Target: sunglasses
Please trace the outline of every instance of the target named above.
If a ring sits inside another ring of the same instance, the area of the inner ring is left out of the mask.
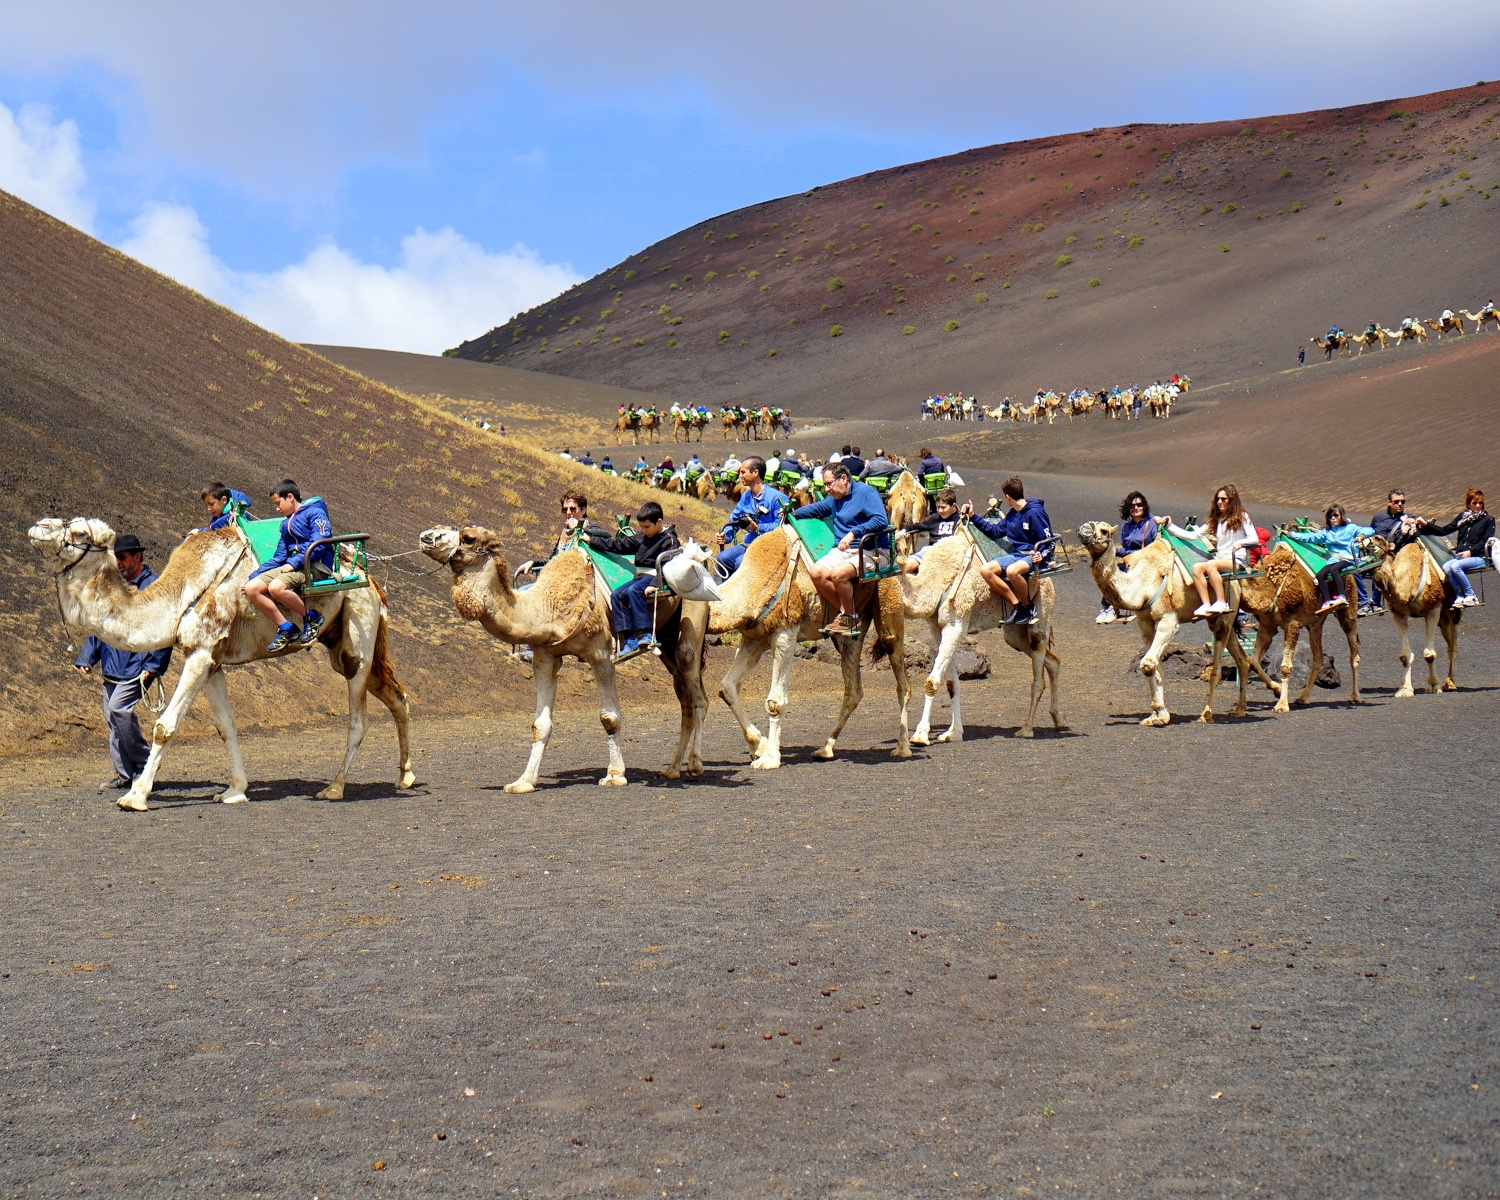
[[[561,511],[564,513],[576,513],[582,511],[576,506],[563,506]]]

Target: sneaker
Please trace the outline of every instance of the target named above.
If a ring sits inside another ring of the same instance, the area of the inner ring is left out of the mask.
[[[1033,606],[1016,604],[1013,608],[1005,623],[1018,626],[1034,624],[1038,620]]]
[[[640,639],[639,635],[629,635],[621,645],[618,656],[623,657],[636,653],[639,648]]]
[[[1371,607],[1367,605],[1362,605],[1357,608],[1356,613],[1357,617],[1367,617],[1373,615],[1373,611]]]
[[[309,609],[306,615],[302,632],[298,640],[301,645],[308,646],[315,642],[325,623],[324,616],[315,610]]]
[[[117,776],[98,785],[98,791],[103,792],[115,791],[129,789],[134,781],[128,776]]]
[[[819,631],[828,636],[847,636],[856,635],[858,631],[858,621],[855,615],[840,612],[825,626]]]
[[[1470,607],[1479,606],[1481,602],[1477,595],[1471,594],[1464,598],[1464,603],[1465,607]]]
[[[1347,603],[1346,597],[1337,596],[1322,604],[1317,611],[1317,615],[1321,615],[1331,611],[1335,608]]]
[[[1096,624],[1103,625],[1114,623],[1117,619],[1112,609],[1105,609],[1100,612],[1096,618]]]
[[[1368,615],[1375,616],[1383,615],[1388,611],[1382,604],[1373,604],[1368,611]]]
[[[1213,603],[1209,608],[1210,613],[1217,614],[1226,613],[1230,611],[1230,607],[1226,601],[1220,600]]]
[[[1034,604],[1024,606],[1024,615],[1023,619],[1017,621],[1018,624],[1023,624],[1028,626],[1037,624],[1040,620],[1040,616],[1036,609]]]
[[[1216,611],[1212,604],[1204,603],[1194,610],[1194,617],[1205,617],[1211,615]]]
[[[290,622],[281,625],[272,641],[266,648],[268,653],[277,653],[296,644],[298,635],[296,629]]]

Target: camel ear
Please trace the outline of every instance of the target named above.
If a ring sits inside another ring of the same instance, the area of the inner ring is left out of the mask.
[[[113,545],[116,535],[114,530],[104,521],[97,519],[89,519],[86,523],[88,528],[90,540],[95,545],[104,549],[110,549]]]

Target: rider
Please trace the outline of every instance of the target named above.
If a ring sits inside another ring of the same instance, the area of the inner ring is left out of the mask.
[[[703,465],[697,453],[695,451],[685,465],[685,469],[689,477],[694,477],[702,473],[703,469]]]
[[[588,466],[594,466],[595,462],[591,456],[590,452],[585,449],[574,460],[581,465]]]
[[[862,481],[875,477],[882,477],[889,478],[899,475],[903,469],[899,464],[889,457],[884,448],[877,448],[875,456],[867,462],[859,477]]]
[[[1356,560],[1358,552],[1356,541],[1374,535],[1374,528],[1349,523],[1344,506],[1333,502],[1325,511],[1325,527],[1321,530],[1285,530],[1282,535],[1300,543],[1325,547],[1331,552],[1330,560],[1318,572],[1316,577],[1322,600],[1318,613],[1324,613],[1347,602],[1342,583],[1343,567]]]
[[[765,484],[766,463],[760,457],[751,455],[738,465],[738,480],[744,488],[727,522],[717,536],[716,542],[725,548],[717,555],[718,562],[731,574],[738,568],[750,543],[761,534],[772,530],[780,524],[783,510],[790,502],[784,493]],[[745,529],[744,544],[732,545],[728,544],[737,529]]]
[[[828,494],[822,499],[796,509],[793,515],[799,518],[831,518],[837,543],[812,566],[813,583],[820,596],[835,608],[836,616],[821,632],[833,635],[858,634],[858,616],[853,611],[853,587],[859,560],[858,542],[864,537],[888,528],[888,519],[882,499],[870,485],[854,481],[846,462],[825,464],[821,475]]]
[[[1014,549],[980,566],[981,574],[993,593],[1012,602],[1014,607],[1006,623],[1017,625],[1034,625],[1039,619],[1031,599],[1026,577],[1034,565],[1040,567],[1050,561],[1054,537],[1044,502],[1036,498],[1026,499],[1022,480],[1013,476],[1003,483],[1001,491],[1011,511],[1000,518],[973,517],[974,524],[991,538],[1005,538]],[[972,504],[965,505],[965,515],[972,515]],[[991,496],[991,507],[997,503]]]
[[[1372,320],[1365,329],[1364,335],[1367,339],[1377,337],[1379,332],[1379,327],[1376,321]]]
[[[1217,489],[1210,508],[1210,526],[1215,538],[1214,558],[1197,562],[1193,568],[1193,583],[1201,602],[1193,616],[1200,617],[1229,612],[1230,607],[1224,597],[1222,573],[1244,565],[1249,547],[1260,544],[1252,519],[1243,508],[1236,486],[1226,484]],[[1156,517],[1157,524],[1167,526],[1176,537],[1197,540],[1202,533],[1179,528],[1167,517]]]
[[[599,464],[599,469],[603,472],[613,473],[614,470],[610,456],[606,453],[602,458]]]
[[[639,532],[620,536],[596,535],[588,531],[582,536],[594,548],[633,557],[638,576],[614,590],[610,599],[614,631],[622,638],[621,657],[655,646],[652,615],[648,600],[647,590],[660,588],[660,558],[679,545],[675,528],[664,524],[664,514],[660,504],[650,501],[641,506],[635,518]]]
[[[919,549],[909,557],[904,568],[906,573],[913,574],[919,570],[922,558],[933,545],[955,533],[960,518],[956,491],[951,487],[944,486],[934,497],[934,510],[924,520],[903,526],[901,532],[914,535],[922,533],[929,534],[929,544]]]
[[[274,654],[296,644],[312,645],[323,625],[325,619],[317,610],[307,606],[295,590],[307,583],[309,566],[307,556],[314,542],[331,537],[331,525],[325,503],[320,497],[313,497],[304,504],[297,483],[284,479],[269,494],[282,520],[277,548],[272,556],[252,571],[243,588],[247,600],[260,613],[278,623],[277,633],[266,649]],[[333,548],[325,544],[317,549],[313,561],[326,568],[332,568]],[[281,606],[304,618],[300,637],[293,623],[283,617]]]
[[[1455,555],[1442,567],[1455,592],[1455,600],[1452,607],[1456,609],[1480,604],[1466,571],[1480,569],[1489,565],[1485,555],[1488,544],[1496,532],[1496,519],[1486,511],[1484,492],[1471,488],[1466,493],[1464,510],[1452,522],[1441,526],[1428,522],[1421,522],[1424,532],[1441,536],[1458,533]]]
[[[231,489],[219,481],[215,481],[200,491],[200,497],[210,517],[209,530],[219,530],[233,523],[235,518],[234,505],[238,505],[242,510],[247,512],[251,504],[250,496],[236,489]]]
[[[1139,491],[1132,491],[1121,501],[1120,512],[1122,523],[1119,531],[1121,544],[1115,550],[1120,570],[1129,571],[1128,556],[1142,550],[1157,538],[1157,525],[1151,518],[1148,499]],[[1109,624],[1117,619],[1134,620],[1134,613],[1117,612],[1108,601],[1104,599],[1096,624]]]
[[[789,447],[780,457],[780,471],[789,472],[804,476],[807,472],[807,468],[798,457],[796,451]]]
[[[920,469],[923,475],[946,473],[946,467],[941,458],[934,454],[930,448],[924,447],[919,451],[920,459]]]
[[[632,472],[643,474],[650,471],[649,464],[642,453],[638,458]]]

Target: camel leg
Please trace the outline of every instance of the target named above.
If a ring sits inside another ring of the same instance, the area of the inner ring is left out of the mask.
[[[1049,711],[1055,729],[1062,729],[1066,726],[1059,708],[1058,688],[1061,660],[1054,650],[1052,632],[1049,627],[1048,638],[1048,645],[1044,658],[1045,667],[1047,674],[1050,706]]]
[[[1458,622],[1448,615],[1447,619],[1439,620],[1439,628],[1445,638],[1448,654],[1448,664],[1446,677],[1442,686],[1443,691],[1455,691],[1459,690],[1453,677],[1456,664],[1459,630]]]
[[[933,665],[924,685],[925,694],[923,711],[916,728],[910,739],[913,744],[920,746],[931,746],[931,721],[935,700],[955,661],[958,642],[964,629],[961,623],[942,626],[930,620],[929,625],[933,633],[936,646]],[[962,728],[955,717],[947,733],[939,737],[939,742],[962,741]],[[955,724],[959,736],[953,737]],[[956,703],[956,674],[954,674]]]
[[[215,667],[211,651],[201,648],[193,652],[186,659],[176,688],[167,706],[155,723],[152,735],[152,743],[147,762],[129,790],[116,801],[118,807],[133,811],[148,811],[147,803],[165,747],[175,733],[182,719]]]
[[[543,757],[552,729],[552,711],[555,700],[557,677],[560,661],[557,657],[533,647],[533,670],[536,689],[536,698],[533,725],[533,739],[527,765],[521,776],[504,788],[507,793],[524,794],[535,790]]]
[[[904,618],[898,610],[889,617],[893,628],[886,630],[879,629],[882,623],[877,615],[875,627],[890,661],[895,684],[898,712],[898,729],[897,744],[891,755],[898,758],[911,758],[909,717],[910,683],[904,659]]]
[[[1294,667],[1294,658],[1295,648],[1300,636],[1300,627],[1295,619],[1290,619],[1283,628],[1284,648],[1280,671],[1281,687],[1278,700],[1272,711],[1283,713],[1289,712],[1291,701],[1290,682]],[[1306,690],[1298,699],[1298,703],[1306,703]]]
[[[1297,702],[1305,706],[1309,703],[1312,692],[1317,676],[1321,673],[1323,665],[1323,654],[1322,633],[1327,614],[1323,618],[1315,620],[1308,628],[1310,647],[1310,669],[1307,681]]]
[[[1349,596],[1346,604],[1337,610],[1336,617],[1343,630],[1348,644],[1351,676],[1351,690],[1349,702],[1356,705],[1362,703],[1359,693],[1358,672],[1360,661],[1357,609],[1357,594],[1350,576],[1348,583]]]
[[[399,755],[397,788],[410,789],[417,783],[412,765],[409,735],[409,706],[407,698],[391,667],[386,650],[385,635],[385,619],[383,614],[373,650],[368,689],[390,712],[396,728]]]
[[[1428,671],[1427,691],[1431,694],[1436,694],[1440,689],[1435,666],[1437,656],[1436,647],[1436,639],[1441,607],[1429,611],[1424,615],[1425,633],[1423,657],[1426,663]],[[1441,604],[1447,604],[1446,594],[1442,599]]]
[[[759,730],[749,719],[744,709],[739,692],[739,685],[754,668],[769,647],[771,639],[763,635],[753,637],[747,633],[742,633],[741,641],[730,667],[722,678],[719,695],[730,708],[740,726],[753,757],[762,754],[763,741]]]
[[[365,733],[366,711],[366,689],[371,663],[365,658],[354,675],[348,679],[349,727],[346,754],[338,772],[326,787],[315,794],[318,800],[338,801],[343,799],[348,773]]]
[[[1397,613],[1392,606],[1391,614],[1397,628],[1401,645],[1399,659],[1404,669],[1404,677],[1402,685],[1395,693],[1395,698],[1409,698],[1414,696],[1412,681],[1412,666],[1415,658],[1411,648],[1409,634],[1409,616]]]
[[[681,715],[678,745],[672,762],[663,772],[664,778],[679,779],[685,761],[689,773],[701,775],[703,770],[700,745],[701,730],[707,707],[701,679],[701,654],[696,640],[701,627],[679,616],[675,633],[675,644],[665,646],[662,660],[670,675],[679,704]]]
[[[1163,652],[1176,633],[1180,620],[1175,612],[1165,613],[1159,622],[1152,619],[1145,611],[1141,611],[1136,619],[1147,647],[1139,668],[1149,687],[1151,714],[1142,720],[1141,725],[1156,727],[1170,724],[1171,715],[1165,700],[1164,686],[1160,670],[1160,660]]]
[[[862,683],[860,667],[860,648],[863,640],[849,637],[837,638],[844,687],[842,703],[838,718],[824,745],[814,752],[814,756],[825,760],[834,758],[836,740],[862,699]]]
[[[1034,738],[1034,725],[1036,713],[1047,683],[1048,673],[1046,669],[1048,650],[1047,644],[1043,644],[1022,649],[1030,657],[1033,673],[1028,709],[1024,725],[1018,730],[1015,736],[1023,738]],[[1031,637],[1028,627],[1015,627],[1030,641]]]
[[[1251,657],[1251,661],[1258,666],[1263,660],[1275,636],[1276,628],[1268,619],[1257,618],[1257,637]],[[1282,686],[1271,681],[1262,670],[1261,677],[1270,691],[1279,698],[1284,690]]]
[[[771,680],[765,703],[768,722],[767,734],[751,764],[752,769],[777,769],[781,764],[780,745],[783,719],[789,700],[789,680],[794,657],[797,629],[791,625],[775,630],[771,638]]]
[[[1234,636],[1233,611],[1221,615],[1209,625],[1213,638],[1211,652],[1212,658],[1209,675],[1207,700],[1199,719],[1202,723],[1214,723],[1213,702],[1217,687],[1222,675],[1222,654],[1230,643],[1237,645],[1237,640]],[[1243,660],[1237,660],[1238,672],[1243,680],[1244,669]]]
[[[616,673],[609,644],[607,640],[603,645],[595,648],[590,654],[589,663],[600,697],[600,720],[606,736],[608,755],[608,766],[605,775],[597,782],[600,787],[626,785],[625,765],[619,742],[623,721],[617,693]]]
[[[228,698],[227,681],[221,669],[216,668],[210,671],[204,682],[203,690],[209,702],[215,723],[224,742],[230,765],[230,781],[226,790],[216,795],[214,800],[224,803],[247,802],[247,781],[235,722]]]

